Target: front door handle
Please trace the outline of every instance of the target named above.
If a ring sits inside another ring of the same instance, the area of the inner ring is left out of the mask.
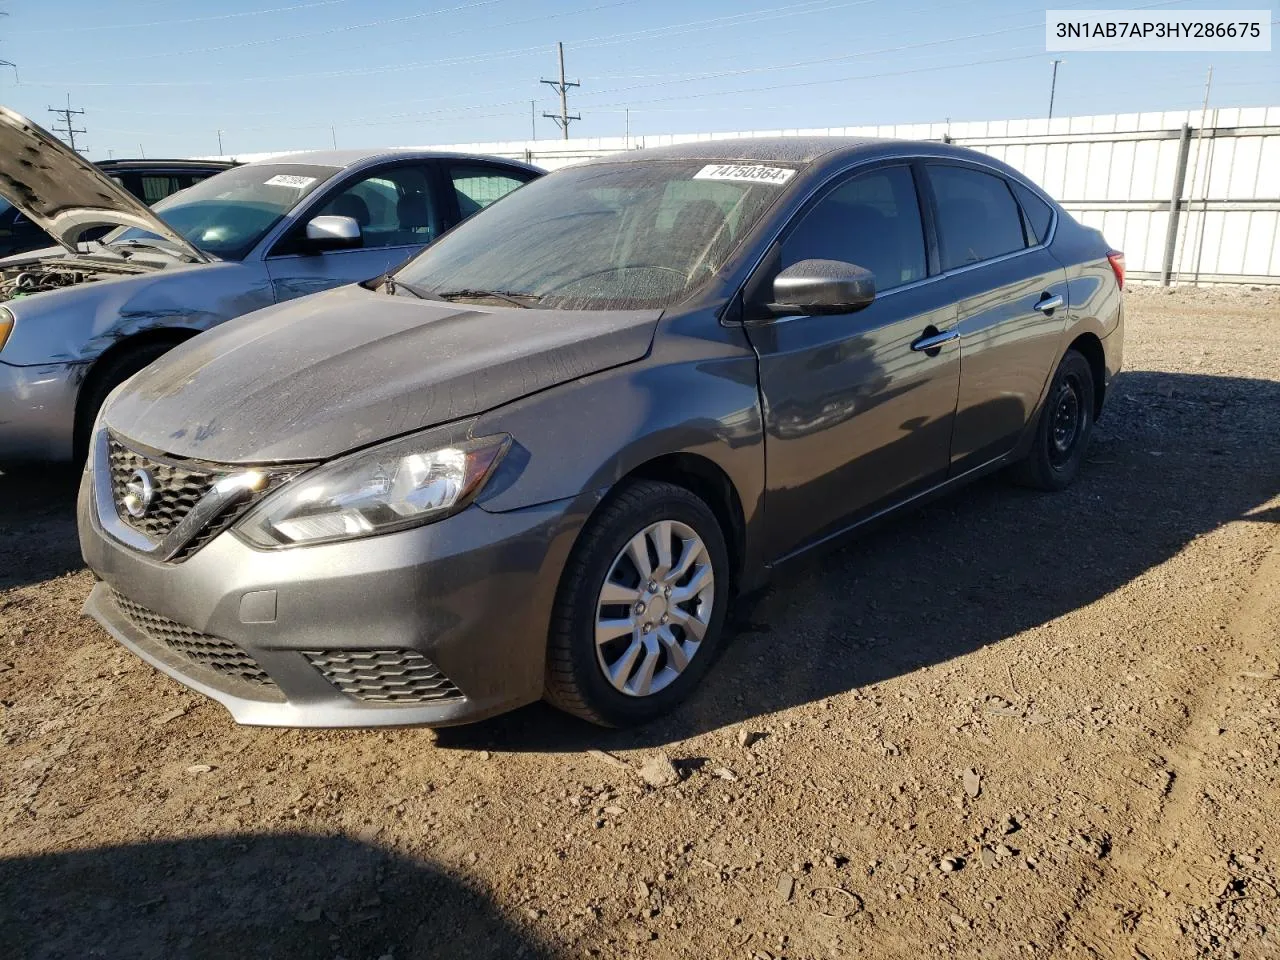
[[[1065,302],[1063,297],[1059,295],[1046,295],[1034,305],[1036,309],[1047,315],[1051,314],[1053,311],[1064,306]]]
[[[911,350],[918,352],[929,352],[938,350],[941,346],[960,337],[960,331],[956,328],[939,332],[936,327],[931,326],[924,331],[923,335],[911,344]]]

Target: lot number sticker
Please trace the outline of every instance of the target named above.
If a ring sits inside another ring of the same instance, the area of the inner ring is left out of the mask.
[[[302,189],[315,182],[316,178],[296,175],[276,175],[267,180],[264,185],[275,185]]]
[[[784,185],[796,172],[791,169],[759,165],[714,164],[703,167],[692,179],[762,183]]]

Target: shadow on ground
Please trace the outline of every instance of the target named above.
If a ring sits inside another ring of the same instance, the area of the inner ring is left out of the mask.
[[[440,731],[442,747],[543,751],[655,746],[881,681],[994,644],[1095,601],[1177,554],[1189,541],[1232,521],[1278,522],[1277,509],[1263,506],[1280,492],[1280,382],[1137,371],[1120,378],[1096,431],[1087,466],[1071,489],[1056,495],[1023,490],[997,475],[886,523],[835,553],[809,560],[781,574],[766,594],[736,608],[728,645],[698,692],[672,716],[637,731],[600,731],[540,704],[476,725]]]
[[[1275,381],[1149,372],[1126,373],[1115,385],[1084,470],[1071,490],[1056,495],[1026,491],[994,476],[883,525],[838,552],[812,559],[781,575],[767,594],[737,605],[724,653],[697,693],[670,717],[635,732],[602,731],[539,704],[484,723],[440,731],[440,746],[535,751],[660,745],[940,663],[1013,636],[1096,601],[1178,553],[1189,541],[1232,521],[1276,522],[1280,517],[1269,503],[1280,490],[1280,384]],[[79,565],[72,512],[75,484],[64,472],[51,472],[43,484],[27,473],[0,479],[0,587],[35,582]]]
[[[374,960],[381,957],[498,960],[552,955],[509,924],[482,893],[475,892],[428,863],[414,861],[344,837],[260,835],[205,838],[106,848],[0,861],[0,955],[36,960],[91,957],[172,960],[345,957],[349,960]]]
[[[0,589],[40,583],[82,567],[75,520],[75,500],[81,472],[66,466],[0,468]]]

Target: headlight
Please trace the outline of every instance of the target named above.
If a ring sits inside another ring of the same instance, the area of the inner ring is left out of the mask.
[[[503,435],[438,446],[439,434],[435,438],[409,437],[336,460],[307,473],[264,500],[237,525],[239,534],[256,546],[270,548],[348,540],[385,533],[441,519],[465,507],[479,491],[510,444],[510,438]]]
[[[0,349],[2,349],[7,341],[13,328],[15,320],[14,315],[6,308],[0,306]]]

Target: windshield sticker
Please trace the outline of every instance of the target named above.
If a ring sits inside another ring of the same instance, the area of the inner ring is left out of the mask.
[[[276,175],[265,181],[264,185],[271,186],[273,185],[304,189],[315,182],[316,178],[296,175]]]
[[[713,164],[704,167],[694,175],[693,179],[763,183],[778,185],[785,184],[796,172],[791,169],[759,165]]]

